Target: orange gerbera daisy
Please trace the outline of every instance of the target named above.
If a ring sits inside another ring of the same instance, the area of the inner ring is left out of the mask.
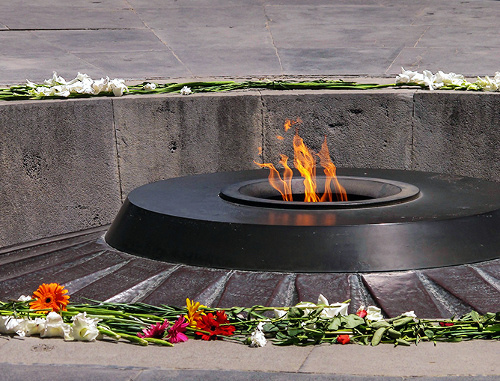
[[[69,291],[57,283],[53,283],[47,284],[44,283],[38,287],[38,288],[33,294],[33,299],[36,299],[30,303],[30,309],[37,310],[50,309],[53,311],[58,312],[61,310],[66,311],[66,306],[69,302],[69,295],[64,295]],[[39,311],[42,313],[47,313],[51,311]]]

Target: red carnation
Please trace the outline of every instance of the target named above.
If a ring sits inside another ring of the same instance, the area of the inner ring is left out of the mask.
[[[345,334],[343,335],[339,335],[336,340],[338,344],[339,343],[343,345],[346,344],[348,344],[350,342],[350,338],[349,335]]]
[[[215,315],[211,313],[209,313],[201,317],[201,320],[198,321],[196,328],[204,332],[196,332],[197,335],[200,335],[203,340],[216,340],[220,338],[217,336],[229,336],[234,335],[235,327],[230,325],[225,325],[229,323],[227,316],[224,311],[217,311]]]
[[[441,327],[445,327],[452,326],[455,324],[451,322],[448,322],[440,321],[439,324]]]
[[[356,314],[358,316],[362,318],[366,317],[367,315],[367,311],[363,309],[361,309],[357,311]]]

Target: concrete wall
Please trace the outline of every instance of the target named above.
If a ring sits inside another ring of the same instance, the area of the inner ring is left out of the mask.
[[[286,92],[257,91],[220,94],[171,95],[14,102],[0,102],[0,247],[111,223],[127,193],[136,187],[156,180],[197,173],[257,168],[252,160],[259,160],[259,148],[263,160],[277,163],[280,152],[293,157],[291,146],[293,131],[284,132],[283,120],[301,118],[299,133],[313,150],[318,151],[325,136],[335,163],[339,166],[412,169],[483,178],[500,182],[500,94],[463,92],[399,90],[376,91]]]

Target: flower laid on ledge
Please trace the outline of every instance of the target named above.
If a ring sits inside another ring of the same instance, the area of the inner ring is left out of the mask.
[[[420,73],[402,68],[402,72],[396,78],[395,83],[389,84],[361,83],[339,80],[286,81],[282,80],[250,81],[241,82],[229,81],[214,81],[158,84],[150,82],[144,82],[139,85],[126,85],[124,79],[112,79],[108,77],[94,80],[86,74],[79,73],[73,80],[67,81],[54,72],[52,78],[46,80],[40,85],[27,80],[25,85],[12,86],[8,88],[0,88],[0,100],[41,99],[111,95],[118,96],[129,94],[151,94],[178,93],[182,95],[205,92],[219,92],[248,89],[293,90],[359,90],[389,88],[399,88],[405,86],[417,86],[421,88],[451,90],[494,91],[500,91],[500,72],[496,72],[494,76],[477,77],[476,81],[472,83],[467,81],[463,75],[439,71],[435,74],[427,70]]]
[[[33,301],[30,302],[30,308],[34,310],[46,310],[40,312],[46,313],[50,310],[56,312],[62,310],[66,310],[66,307],[69,302],[69,296],[65,295],[68,291],[68,290],[56,283],[52,283],[48,284],[43,283],[33,294]]]
[[[425,70],[421,73],[402,68],[402,73],[396,77],[396,84],[418,85],[423,87],[427,87],[431,90],[440,89],[470,90],[483,91],[500,91],[500,72],[496,72],[493,78],[486,76],[485,78],[477,77],[477,80],[473,83],[467,81],[463,75],[452,73],[446,73],[439,71],[435,74],[427,70]]]
[[[476,339],[500,339],[500,312],[481,315],[473,311],[457,319],[418,319],[413,310],[392,318],[384,318],[380,309],[374,306],[360,306],[355,314],[348,314],[349,301],[331,304],[323,295],[319,296],[317,303],[303,302],[291,307],[266,307],[262,306],[222,308],[214,309],[188,299],[184,308],[164,305],[156,306],[143,303],[118,303],[70,304],[66,288],[56,283],[41,285],[31,298],[23,296],[18,300],[0,303],[0,334],[17,335],[21,337],[37,335],[41,337],[61,337],[65,340],[93,341],[106,337],[116,340],[124,339],[132,343],[142,345],[152,344],[170,346],[192,339],[237,341],[253,347],[264,347],[269,340],[276,345],[312,345],[324,343],[345,345],[351,343],[375,346],[381,343],[390,343],[394,345],[408,345],[422,341],[458,341]]]
[[[192,90],[187,86],[183,86],[181,90],[180,89],[180,94],[183,95],[188,95],[192,93]]]
[[[153,324],[148,328],[146,328],[142,329],[143,333],[137,333],[137,336],[141,338],[154,338],[161,339],[165,336],[165,332],[170,324],[166,318],[163,323],[159,322]]]
[[[45,80],[43,85],[38,85],[28,80],[26,85],[29,93],[35,97],[67,97],[72,94],[77,95],[88,95],[111,94],[115,96],[121,96],[129,90],[122,79],[111,79],[108,77],[98,80],[94,80],[86,74],[79,73],[73,80],[67,81],[53,72],[53,78]]]

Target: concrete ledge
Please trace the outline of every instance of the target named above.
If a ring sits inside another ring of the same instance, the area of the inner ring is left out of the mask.
[[[253,160],[258,160],[259,146],[265,161],[277,162],[279,152],[291,156],[291,131],[285,134],[283,126],[285,118],[304,120],[299,130],[307,145],[318,152],[325,135],[335,162],[338,166],[411,169],[462,175],[500,181],[500,94],[444,91],[435,92],[399,89],[371,91],[290,91],[284,92],[250,91],[216,94],[127,96],[122,98],[100,98],[48,101],[0,102],[0,208],[0,247],[110,223],[127,193],[136,187],[157,180],[189,174],[254,168]],[[277,135],[285,136],[285,140],[276,140]]]
[[[384,345],[369,347],[358,345],[324,345],[300,347],[296,346],[275,346],[269,343],[264,348],[252,348],[232,342],[222,341],[203,342],[199,340],[190,340],[170,348],[154,346],[141,347],[124,343],[117,344],[109,341],[85,342],[65,342],[61,339],[42,339],[35,337],[29,337],[24,340],[13,339],[0,341],[0,347],[3,356],[0,367],[4,379],[18,379],[36,374],[32,370],[38,370],[37,379],[44,380],[67,378],[78,380],[153,380],[174,379],[214,380],[223,379],[250,380],[341,380],[345,381],[376,380],[448,380],[470,379],[475,380],[498,380],[499,372],[498,357],[499,342],[479,340],[459,343],[421,343],[407,347]],[[86,378],[77,376],[84,373]]]

